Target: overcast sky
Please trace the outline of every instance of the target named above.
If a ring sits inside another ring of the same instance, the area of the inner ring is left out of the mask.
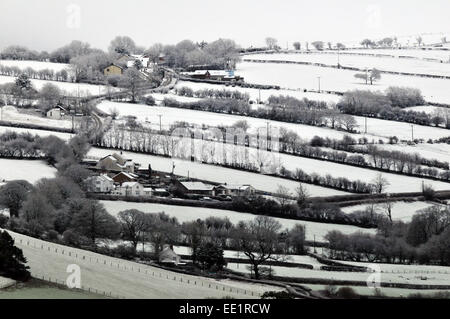
[[[264,44],[265,37],[270,36],[277,38],[281,46],[285,47],[287,42],[320,40],[338,42],[359,41],[367,37],[399,36],[426,33],[450,32],[450,20],[448,16],[450,9],[450,0],[380,0],[376,1],[360,0],[222,0],[120,0],[0,0],[0,47],[16,44],[39,50],[52,50],[74,40],[88,41],[93,47],[106,49],[111,39],[118,35],[127,35],[134,39],[137,44],[147,47],[158,42],[169,44],[185,39],[210,41],[219,38],[231,38],[243,46],[259,46]]]

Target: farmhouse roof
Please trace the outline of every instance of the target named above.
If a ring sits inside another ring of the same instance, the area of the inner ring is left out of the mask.
[[[212,185],[206,184],[202,182],[179,182],[187,189],[193,191],[210,191],[214,189],[214,186]]]

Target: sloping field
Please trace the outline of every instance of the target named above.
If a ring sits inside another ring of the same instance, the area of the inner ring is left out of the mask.
[[[407,222],[411,220],[413,215],[419,211],[433,206],[433,203],[416,201],[410,202],[399,201],[399,202],[391,202],[392,216],[393,220],[402,220],[403,222]],[[343,212],[347,213],[351,213],[357,211],[363,211],[371,205],[364,204],[360,205],[345,207],[341,208]],[[385,216],[387,209],[383,203],[379,203],[374,206],[376,212]]]
[[[280,122],[242,116],[183,109],[167,107],[149,106],[141,104],[120,103],[116,102],[104,101],[97,106],[103,112],[109,113],[115,110],[122,116],[136,116],[138,120],[147,122],[155,129],[159,129],[160,120],[159,115],[161,115],[161,122],[163,130],[169,128],[171,124],[178,122],[187,122],[200,126],[204,124],[208,126],[216,127],[221,126],[231,126],[237,122],[242,120],[246,120],[250,127],[248,132],[255,133],[259,130],[266,131],[268,122],[272,130],[283,128],[295,131],[302,139],[308,140],[315,136],[327,137],[336,139],[340,139],[349,133],[328,128],[290,123]],[[356,139],[365,136],[362,134],[350,134]]]
[[[68,128],[68,129],[72,128],[72,120],[58,120],[44,117],[40,117],[36,115],[27,114],[19,112],[14,106],[8,106],[3,106],[3,111],[2,120],[7,121],[14,123],[21,123],[39,125],[56,127],[61,128]]]
[[[354,49],[350,49],[345,52],[363,53],[372,54],[381,54],[392,55],[397,57],[402,56],[421,58],[428,58],[441,60],[445,63],[450,61],[450,51],[446,50],[433,50],[411,49]]]
[[[30,267],[31,274],[38,278],[50,278],[59,282],[66,282],[68,276],[67,269],[68,265],[78,265],[81,270],[81,284],[83,289],[103,293],[110,294],[114,297],[131,298],[158,298],[177,299],[214,297],[219,298],[227,296],[232,296],[236,298],[255,298],[267,290],[280,290],[276,287],[225,280],[218,280],[181,274],[120,259],[108,257],[90,252],[51,243],[36,239],[12,232],[8,232],[14,237],[16,246],[22,249]]]
[[[340,98],[338,95],[320,93],[306,92],[301,91],[297,90],[287,90],[279,89],[281,90],[272,89],[264,90],[262,89],[244,88],[237,86],[233,87],[231,86],[194,82],[184,81],[179,81],[175,87],[175,88],[188,87],[196,91],[205,89],[238,91],[244,93],[249,93],[250,99],[256,102],[260,96],[262,101],[266,101],[271,95],[278,96],[282,95],[291,96],[300,99],[306,98],[311,100],[315,100],[329,102],[338,102]]]
[[[390,144],[376,145],[380,148],[384,150],[394,151],[398,151],[411,154],[418,153],[421,157],[429,159],[437,159],[435,160],[450,162],[450,144],[438,143],[434,144],[424,143],[414,145],[398,144],[392,145]]]
[[[47,83],[53,84],[62,90],[66,91],[69,95],[74,97],[79,95],[81,97],[92,95],[96,95],[103,94],[107,93],[108,88],[103,85],[97,85],[81,83],[64,82],[43,80],[31,79],[31,81],[34,87],[39,90]],[[15,77],[5,76],[0,76],[0,84],[15,82]],[[118,89],[113,88],[111,90],[115,91]]]
[[[7,180],[5,181],[16,180],[25,180],[33,184],[38,180],[42,178],[53,178],[56,173],[56,169],[48,165],[42,161],[32,160],[20,160],[4,159],[0,159],[0,181]]]
[[[388,57],[379,57],[369,56],[349,55],[343,54],[338,56],[338,54],[322,54],[318,53],[302,54],[286,54],[280,53],[278,54],[260,54],[244,56],[243,59],[264,60],[289,61],[302,62],[323,63],[321,64],[337,66],[338,60],[341,66],[358,68],[359,69],[370,69],[375,68],[384,71],[404,72],[418,74],[425,74],[441,76],[450,76],[450,63],[439,63],[415,59],[403,59]],[[447,59],[450,58],[450,52],[449,50]]]
[[[429,126],[417,125],[404,122],[393,121],[371,118],[367,118],[367,135],[371,136],[385,137],[396,136],[401,140],[406,140],[410,141],[412,138],[425,140],[432,139],[432,140],[450,136],[450,130],[446,129]],[[357,129],[360,133],[365,131],[365,118],[360,116],[354,116],[355,119],[358,125]]]
[[[108,212],[114,216],[118,216],[118,212],[129,209],[137,209],[147,213],[155,213],[164,212],[170,216],[177,218],[180,223],[184,222],[193,221],[199,219],[205,219],[211,216],[223,218],[227,217],[231,222],[235,224],[241,221],[253,220],[256,216],[251,214],[232,211],[207,208],[181,206],[146,203],[139,203],[119,201],[101,201]],[[366,233],[375,234],[376,230],[372,229],[361,228],[354,226],[346,225],[330,224],[278,218],[273,218],[282,224],[282,228],[290,229],[299,224],[306,226],[306,239],[311,241],[315,239],[320,242],[325,242],[324,236],[330,231],[338,230],[346,234],[349,234],[360,231]]]
[[[278,85],[284,88],[301,88],[318,90],[318,77],[320,77],[321,90],[327,90],[344,92],[350,90],[358,89],[362,90],[383,91],[390,86],[397,86],[412,87],[420,89],[426,100],[430,102],[446,103],[450,103],[450,92],[448,88],[450,84],[450,80],[386,74],[382,74],[381,79],[372,85],[367,85],[362,81],[354,77],[356,71],[343,70],[313,66],[269,63],[257,63],[243,62],[238,64],[236,73],[244,76],[245,80],[250,83],[267,84]]]
[[[380,281],[387,283],[414,284],[419,285],[450,285],[450,267],[433,268],[433,266],[399,265],[395,266],[388,264],[377,264],[345,262],[346,264],[359,265],[367,267],[380,267],[380,271],[384,271],[380,275]],[[326,271],[305,269],[280,266],[271,266],[275,276],[302,278],[332,279],[336,280],[359,281],[365,282],[369,279],[374,278],[374,274],[369,272],[348,272]],[[227,268],[243,273],[250,273],[249,268],[233,263],[228,263]]]
[[[15,132],[20,134],[23,133],[28,133],[33,135],[37,135],[41,137],[46,137],[52,135],[53,135],[64,140],[69,140],[73,135],[74,134],[66,133],[56,132],[45,130],[36,129],[20,128],[12,127],[0,126],[0,134],[2,134],[8,132]]]
[[[29,67],[37,71],[47,69],[52,70],[56,72],[63,70],[71,71],[70,70],[70,64],[61,63],[45,62],[40,61],[20,60],[0,60],[0,65],[2,65],[10,67],[18,67],[18,68],[23,70]]]
[[[170,173],[172,170],[172,164],[175,164],[174,174],[184,176],[189,176],[192,178],[207,180],[219,183],[236,184],[250,184],[257,189],[267,192],[276,192],[279,185],[286,186],[293,194],[300,183],[297,182],[256,173],[252,173],[223,167],[175,159],[128,152],[123,152],[124,156],[128,158],[133,159],[136,163],[140,163],[142,167],[146,167],[150,164],[154,170]],[[341,191],[305,184],[306,187],[311,196],[326,196],[343,195],[347,193]],[[92,147],[87,156],[103,157],[118,151],[110,149],[101,149]]]

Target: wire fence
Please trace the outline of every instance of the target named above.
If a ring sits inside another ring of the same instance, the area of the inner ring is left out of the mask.
[[[61,245],[49,243],[41,240],[33,239],[23,235],[12,233],[16,240],[16,244],[30,247],[51,253],[66,256],[85,264],[93,264],[97,265],[100,272],[102,268],[106,267],[140,275],[144,277],[175,282],[194,287],[213,290],[221,295],[237,295],[243,298],[260,298],[262,294],[253,290],[232,287],[221,283],[217,283],[212,280],[203,280],[199,277],[191,275],[185,275],[160,269],[159,268],[131,262],[127,261],[121,261],[116,258],[101,255]],[[115,298],[127,298],[113,291],[106,291],[96,287],[86,286],[82,286],[82,290]],[[34,273],[32,268],[31,270],[33,275],[38,278],[51,282],[65,285],[65,281],[59,276],[39,273]]]

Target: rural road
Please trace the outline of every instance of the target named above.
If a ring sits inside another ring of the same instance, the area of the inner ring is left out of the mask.
[[[8,231],[15,240],[15,245],[23,250],[24,255],[27,259],[33,276],[41,279],[65,283],[69,274],[67,270],[68,265],[74,264],[79,266],[81,271],[81,281],[82,289],[119,298],[184,299],[213,297],[218,298],[229,296],[236,298],[259,298],[264,291],[281,289],[276,287],[228,280],[219,280],[182,274],[158,268],[77,249],[36,239],[13,232]]]

